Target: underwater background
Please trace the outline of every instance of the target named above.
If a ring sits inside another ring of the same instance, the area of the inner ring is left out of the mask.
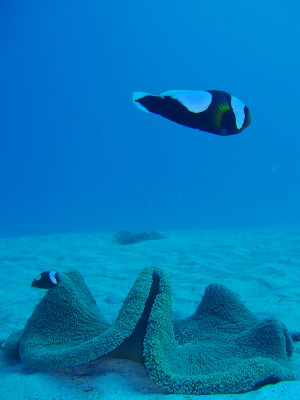
[[[299,5],[294,1],[195,1],[123,1],[105,2],[93,1],[3,1],[0,6],[1,85],[0,102],[1,112],[0,179],[1,185],[0,236],[11,236],[55,233],[161,229],[194,229],[210,227],[244,227],[252,225],[299,223],[300,218],[299,115],[299,43],[300,27],[298,23]],[[186,128],[156,116],[139,112],[130,100],[134,90],[158,93],[170,89],[215,89],[224,90],[241,98],[251,109],[252,123],[243,133],[229,137],[222,137]]]
[[[300,88],[299,23],[300,4],[295,1],[246,0],[214,1],[186,0],[71,1],[1,0],[0,5],[0,358],[0,400],[165,400],[164,380],[152,382],[143,364],[127,359],[106,358],[70,368],[46,371],[28,366],[17,341],[13,360],[7,356],[11,335],[23,328],[40,302],[66,284],[65,271],[76,270],[80,272],[108,326],[114,323],[130,289],[143,268],[154,268],[170,277],[174,297],[163,313],[180,320],[193,315],[209,285],[217,283],[238,294],[242,303],[260,320],[278,318],[294,336],[294,354],[282,363],[293,375],[293,380],[271,378],[256,382],[263,388],[242,394],[234,386],[228,395],[201,395],[202,400],[300,400],[299,297],[300,236],[299,97]],[[223,137],[181,126],[158,116],[139,112],[131,98],[134,90],[156,94],[173,89],[215,89],[225,91],[241,99],[250,108],[252,124],[240,134]],[[153,272],[150,292],[146,295],[143,315],[146,331],[161,289]],[[83,298],[75,289],[66,305],[75,310],[74,325],[83,328],[76,309]],[[56,323],[38,321],[38,333],[49,323],[50,331],[64,325],[65,312],[57,312]],[[69,326],[53,343],[63,350],[69,334]],[[198,391],[192,390],[171,395],[173,400],[185,400]],[[264,350],[258,334],[258,359],[261,351],[274,355],[263,336]],[[215,355],[213,350],[201,365],[209,371]],[[75,330],[75,343],[91,333],[84,327],[82,336]],[[44,283],[39,273],[57,279]],[[185,366],[180,359],[174,380]],[[132,302],[139,301],[138,295],[133,291]],[[260,368],[249,368],[250,377]],[[206,389],[203,393],[225,393]],[[39,345],[37,354],[48,346]],[[58,310],[50,304],[47,310]],[[174,329],[166,325],[166,333]]]

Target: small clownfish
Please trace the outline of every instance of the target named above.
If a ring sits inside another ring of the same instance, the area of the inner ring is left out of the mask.
[[[251,121],[249,109],[241,100],[223,91],[213,90],[171,90],[162,93],[158,96],[142,92],[134,92],[132,98],[136,106],[144,111],[160,115],[172,121],[185,126],[223,136],[233,135],[239,133],[250,125]]]
[[[45,289],[49,289],[57,285],[61,279],[61,277],[59,273],[54,271],[44,271],[46,272],[42,272],[39,276],[34,279],[31,285],[31,287],[33,287]]]

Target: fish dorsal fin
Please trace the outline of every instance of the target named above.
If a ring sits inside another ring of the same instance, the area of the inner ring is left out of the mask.
[[[235,116],[237,129],[241,129],[244,123],[245,119],[245,113],[244,108],[245,110],[245,105],[241,100],[234,96],[231,96],[231,106]]]
[[[176,100],[182,104],[186,108],[190,111],[196,113],[202,112],[206,110],[210,105],[212,101],[212,94],[204,90],[172,90],[161,93],[162,98],[167,96],[172,98]]]

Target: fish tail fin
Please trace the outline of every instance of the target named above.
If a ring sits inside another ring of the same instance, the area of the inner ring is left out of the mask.
[[[132,93],[132,99],[135,105],[140,109],[145,112],[149,112],[146,107],[145,107],[138,101],[141,99],[147,96],[151,96],[151,94],[145,92],[137,91]]]

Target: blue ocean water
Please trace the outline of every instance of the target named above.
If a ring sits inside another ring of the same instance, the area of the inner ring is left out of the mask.
[[[47,233],[107,231],[119,229],[143,230],[152,229],[192,229],[210,226],[242,226],[271,223],[296,223],[300,221],[299,115],[299,43],[300,27],[298,23],[299,4],[294,1],[284,3],[278,0],[254,1],[166,1],[162,0],[142,1],[135,0],[110,2],[67,0],[38,1],[2,0],[0,7],[0,111],[0,185],[0,232],[1,236]],[[142,113],[131,103],[131,93],[136,90],[158,93],[171,89],[222,89],[241,98],[250,108],[253,122],[250,127],[239,135],[220,137],[186,128],[154,115]]]

